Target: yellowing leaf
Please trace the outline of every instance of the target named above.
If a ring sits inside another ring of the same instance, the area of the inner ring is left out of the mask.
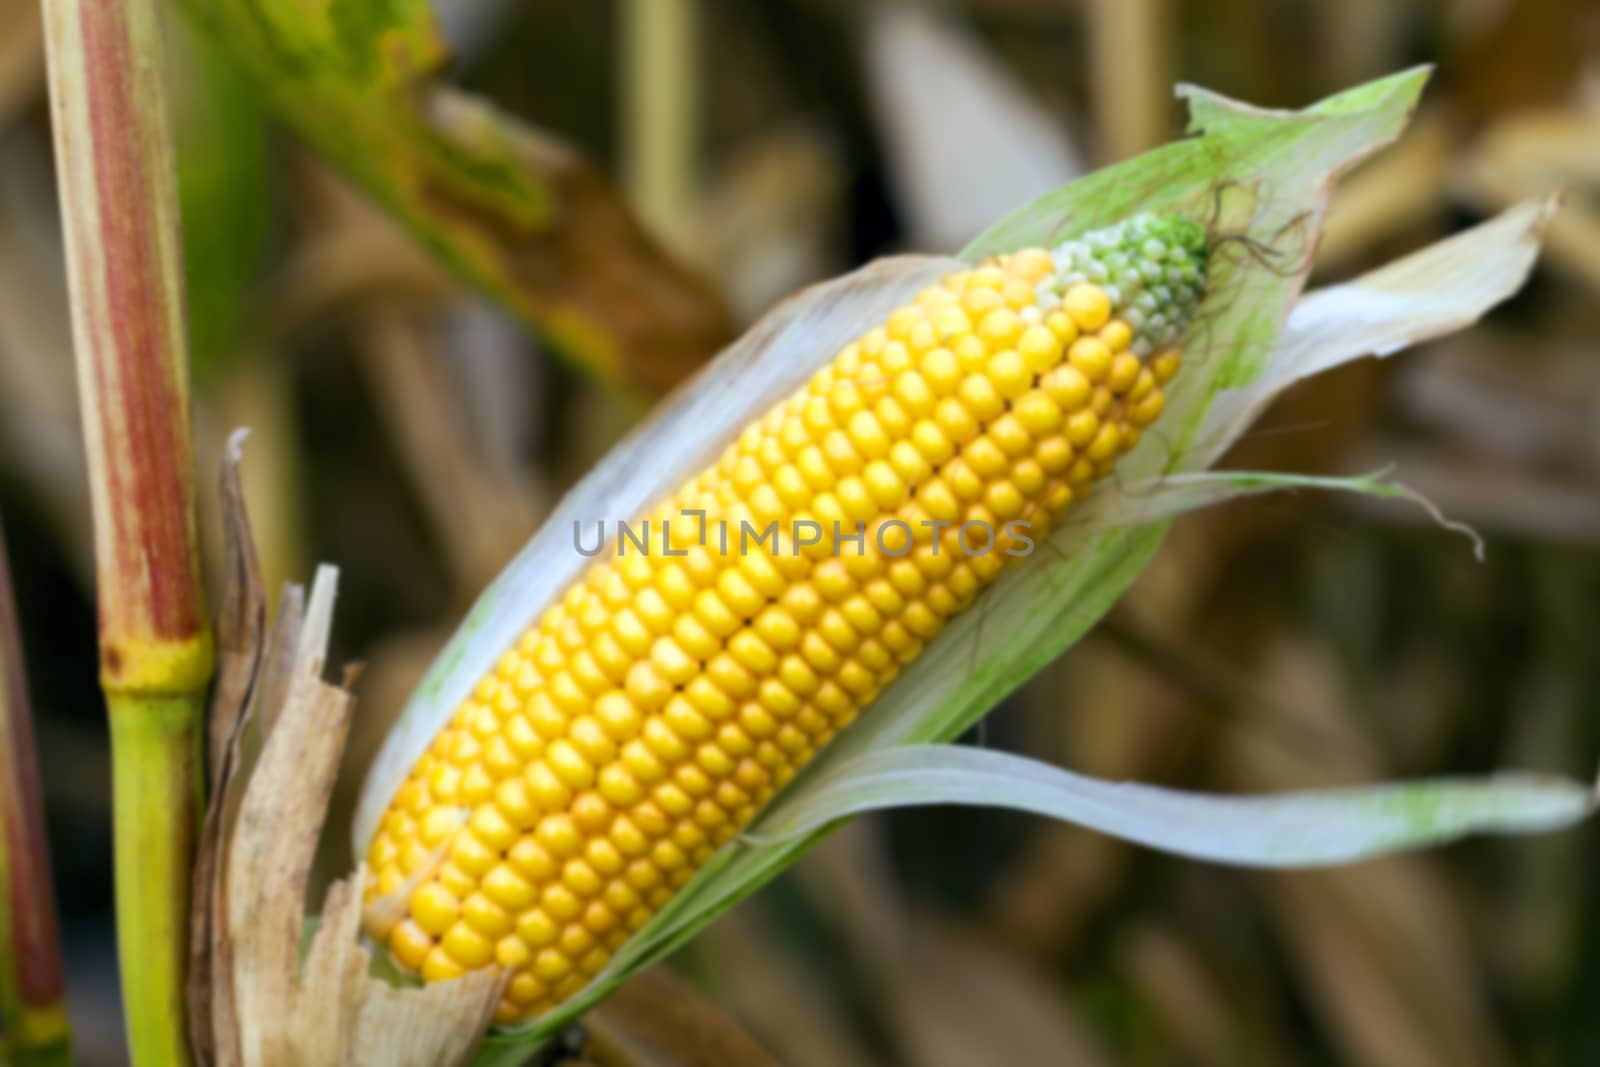
[[[638,226],[603,177],[570,147],[437,80],[445,49],[425,0],[182,0],[187,13],[252,77],[270,103],[295,131],[394,215],[458,274],[510,309],[573,363],[609,382],[661,391],[685,376],[726,339],[729,329],[726,311],[710,283],[674,261]]]

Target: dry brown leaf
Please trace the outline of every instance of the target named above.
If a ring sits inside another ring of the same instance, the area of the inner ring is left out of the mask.
[[[1487,1013],[1482,990],[1474,980],[1483,968],[1472,952],[1464,916],[1431,862],[1417,857],[1402,857],[1325,871],[1262,875],[1259,884],[1304,979],[1312,990],[1311,1005],[1325,1018],[1329,1032],[1352,1062],[1413,1067],[1496,1067],[1511,1061],[1504,1039]],[[1261,740],[1258,734],[1239,732],[1226,756],[1229,789],[1262,792],[1368,781],[1380,777],[1384,767],[1374,746],[1343,710],[1337,669],[1320,649],[1281,641],[1265,657],[1263,686],[1297,697],[1283,709],[1311,722],[1320,737],[1339,737],[1342,743],[1324,743],[1313,765]]]
[[[313,158],[300,154],[296,171],[312,218],[314,237],[296,249],[292,260],[279,273],[264,303],[263,336],[283,339],[328,317],[343,314],[375,301],[400,301],[411,307],[436,307],[457,297],[458,290],[432,258],[393,221]]]
[[[873,836],[864,830],[874,821],[859,820],[824,841],[801,868],[817,903],[835,917],[858,968],[867,975],[885,1012],[885,1024],[908,1063],[916,1067],[969,1067],[972,1063],[1095,1065],[1104,1061],[1086,1026],[1076,1016],[1055,975],[968,928],[912,911],[895,889]]]
[[[361,1047],[357,1042],[356,1015],[345,1007],[359,995],[368,960],[359,943],[361,908],[359,885],[364,872],[359,869],[354,879],[336,882],[326,893],[321,920],[305,958],[291,1015],[283,1028],[294,1044],[294,1063],[353,1063]]]
[[[212,1063],[216,1055],[211,1003],[219,980],[213,972],[214,925],[221,900],[220,855],[225,823],[224,808],[238,761],[240,736],[248,721],[248,710],[262,655],[265,620],[265,601],[239,475],[245,431],[237,431],[230,437],[220,476],[226,565],[223,576],[222,604],[215,625],[219,667],[206,715],[208,801],[193,866],[189,966],[186,988],[191,1044],[200,1063]]]
[[[266,709],[281,707],[293,672],[303,619],[304,592],[301,586],[286,586],[280,596],[280,609],[258,667],[253,695],[234,729],[225,759],[224,771],[211,800],[217,812],[207,812],[205,833],[214,839],[203,880],[198,866],[195,898],[208,910],[204,921],[210,928],[210,960],[197,973],[210,975],[210,986],[190,985],[191,1030],[210,1020],[210,1035],[195,1032],[196,1050],[209,1049],[216,1063],[229,1067],[239,1064],[239,1024],[235,994],[234,940],[227,903],[228,870],[224,858],[225,842],[231,841],[245,790],[258,755]]]
[[[1469,335],[1453,339],[1446,350],[1420,353],[1409,361],[1398,379],[1393,398],[1407,419],[1446,436],[1451,444],[1498,461],[1530,468],[1586,468],[1600,474],[1600,441],[1591,430],[1600,418],[1600,369],[1589,347],[1555,343],[1535,333],[1480,326]]]
[[[645,971],[624,985],[586,1020],[585,1057],[598,1067],[778,1067],[778,1063],[718,1007],[665,969],[658,967]]]
[[[295,1001],[306,883],[343,741],[353,707],[348,695],[320,681],[332,612],[334,572],[323,567],[314,583],[284,708],[264,740],[262,752],[246,785],[237,823],[225,857],[228,924],[234,943],[235,1000],[240,1030],[240,1059],[248,1067],[295,1063],[290,1036],[284,1024]]]
[[[1222,1065],[1231,1062],[1230,1031],[1238,1012],[1229,991],[1222,988],[1180,936],[1154,923],[1138,926],[1120,936],[1115,954],[1120,968],[1166,1026],[1175,1047],[1189,1063]]]
[[[1529,196],[1542,195],[1566,186],[1590,192],[1600,183],[1600,117],[1576,110],[1544,109],[1506,118],[1486,131],[1465,161],[1463,191],[1498,209]],[[1548,262],[1594,288],[1600,288],[1600,211],[1592,207],[1592,196],[1570,196],[1545,236],[1544,251]]]
[[[363,869],[329,888],[318,925],[302,964],[306,887],[355,704],[347,689],[322,681],[337,572],[324,566],[302,613],[296,589],[288,589],[268,650],[261,658],[254,700],[234,717],[207,826],[209,835],[227,842],[206,862],[197,900],[209,902],[209,954],[198,971],[212,978],[204,990],[191,989],[197,1056],[223,1067],[444,1067],[464,1063],[478,1044],[501,994],[504,977],[495,969],[416,989],[397,989],[369,975],[371,956],[361,939]],[[265,741],[248,772],[243,740],[254,719],[260,722]],[[226,616],[249,620],[248,610]],[[235,530],[248,534],[241,517]]]
[[[1443,513],[1485,532],[1507,533],[1537,541],[1591,547],[1600,544],[1600,497],[1595,494],[1593,476],[1566,477],[1533,473],[1524,468],[1464,460],[1457,451],[1406,445],[1380,437],[1350,458],[1352,469],[1374,469],[1392,464],[1398,479],[1427,499]],[[1376,519],[1409,525],[1431,522],[1427,512],[1381,506],[1355,498],[1339,500],[1337,505]]]
[[[266,599],[239,472],[248,430],[235,430],[228,440],[220,479],[225,551],[221,602],[216,621],[217,672],[207,716],[207,763],[211,793],[220,793],[220,779],[227,750],[243,718],[253,690],[263,650],[266,621]]]
[[[352,1067],[451,1067],[468,1062],[479,1041],[500,996],[501,978],[491,970],[480,970],[462,978],[417,989],[399,989],[369,978],[364,984],[364,1001],[356,1034],[357,1056],[350,1061]]]
[[[908,954],[895,960],[881,989],[891,1005],[891,1024],[909,1064],[919,1067],[970,1067],[974,1064],[1048,1064],[1069,1067],[1109,1063],[1087,1026],[1077,1017],[1055,976],[999,948],[977,933],[929,916],[915,920],[908,934]]]
[[[322,1063],[363,1067],[423,1067],[464,1063],[478,1043],[500,994],[502,977],[491,970],[477,971],[459,980],[416,989],[392,988],[367,976],[371,958],[358,939],[364,909],[359,888],[365,874],[363,867],[348,879],[334,883],[326,895],[321,921],[306,958],[287,1031],[295,1042],[294,1065]]]
[[[536,528],[540,507],[524,481],[491,477],[472,444],[461,407],[427,342],[425,320],[392,300],[370,307],[362,316],[360,347],[366,375],[396,451],[403,462],[460,589],[474,591],[487,585]]]
[[[705,958],[719,979],[714,992],[762,1041],[786,1067],[875,1067],[877,1060],[852,1031],[836,999],[837,984],[816,982],[816,972],[787,954],[772,924],[762,921],[758,908],[745,906],[721,917],[696,938],[696,954]]]
[[[261,741],[272,732],[287,701],[294,674],[301,630],[305,622],[306,605],[304,586],[289,584],[280,591],[278,612],[259,673],[256,712],[255,746],[249,753],[252,766]]]
[[[0,0],[0,127],[8,126],[18,112],[36,99],[43,89],[44,66],[43,29],[40,4],[26,0]]]

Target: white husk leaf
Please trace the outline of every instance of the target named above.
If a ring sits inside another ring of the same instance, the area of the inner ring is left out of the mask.
[[[356,855],[364,855],[378,820],[409,770],[475,684],[526,627],[579,575],[590,560],[574,550],[574,523],[592,531],[597,521],[633,520],[668,487],[676,486],[707,465],[745,424],[809,379],[838,349],[932,281],[964,266],[945,257],[901,256],[880,260],[847,275],[806,289],[774,309],[688,383],[665,400],[566,495],[534,537],[481,596],[406,705],[369,772],[352,828]]]
[[[795,792],[781,810],[764,819],[754,839],[763,844],[795,838],[851,815],[888,808],[948,804],[1007,808],[1052,817],[1175,854],[1234,865],[1305,868],[1347,863],[1402,849],[1445,843],[1475,832],[1536,833],[1573,825],[1595,810],[1594,790],[1558,777],[1511,773],[1479,778],[1449,778],[1251,797],[1225,797],[1096,779],[1013,754],[952,745],[910,745],[872,751],[854,758],[827,782],[815,782]]]
[[[1545,228],[1559,206],[1559,195],[1516,204],[1489,221],[1438,242],[1351,281],[1311,292],[1297,303],[1274,348],[1273,357],[1256,380],[1218,396],[1208,412],[1200,440],[1185,456],[1188,470],[1210,465],[1250,426],[1272,399],[1293,384],[1364,356],[1386,357],[1422,342],[1460,330],[1518,290],[1532,267]]]

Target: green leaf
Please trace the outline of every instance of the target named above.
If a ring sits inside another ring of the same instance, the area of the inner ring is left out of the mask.
[[[243,350],[249,298],[260,279],[272,236],[279,228],[266,115],[251,83],[201,35],[184,31],[174,35],[174,67],[181,90],[174,94],[179,194],[182,217],[190,222],[182,231],[191,363],[196,377],[203,381]]]
[[[671,260],[633,220],[606,181],[571,148],[436,80],[447,55],[426,0],[180,0],[186,12],[254,83],[266,100],[294,130],[388,210],[455,272],[510,309],[579,367],[609,382],[661,390],[679,380],[727,338],[728,318],[719,296],[698,274]]]

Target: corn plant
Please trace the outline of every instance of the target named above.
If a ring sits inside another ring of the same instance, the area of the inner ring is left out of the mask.
[[[1267,112],[1190,88],[1191,136],[1057,190],[997,221],[956,257],[897,256],[795,295],[728,347],[584,478],[482,597],[401,713],[369,775],[351,833],[360,865],[330,890],[314,925],[302,913],[308,872],[353,704],[322,677],[336,581],[328,570],[267,629],[248,532],[232,481],[221,675],[211,702],[210,793],[193,872],[203,705],[213,657],[193,548],[183,336],[158,46],[147,1],[49,0],[52,80],[100,563],[103,671],[117,745],[119,913],[137,1062],[238,1064],[520,1062],[581,1013],[746,897],[854,814],[903,805],[972,804],[1031,811],[1207,861],[1285,868],[1334,864],[1481,832],[1526,832],[1570,825],[1592,810],[1587,788],[1521,773],[1267,797],[1211,797],[1086,778],[1035,760],[951,743],[1021,683],[1081,637],[1138,576],[1177,515],[1265,491],[1318,488],[1426,504],[1383,473],[1344,477],[1211,470],[1266,403],[1306,376],[1464,327],[1515,290],[1530,271],[1552,203],[1537,201],[1346,284],[1302,292],[1338,175],[1399,136],[1428,76],[1409,70],[1292,113]],[[439,48],[420,5],[393,5],[356,35],[334,13],[265,19],[244,1],[196,7],[197,22],[234,47],[282,114],[450,262],[603,379],[661,386],[679,367],[668,344],[660,368],[630,365],[622,348],[640,326],[591,322],[596,303],[582,286],[528,284],[518,266],[539,241],[582,242],[584,221],[614,218],[577,172],[431,80]],[[716,336],[721,310],[682,275],[670,298],[643,305],[675,338]],[[485,215],[536,238],[504,244],[477,231]],[[581,207],[555,224],[540,177]],[[629,228],[622,250],[659,269],[657,250]]]

